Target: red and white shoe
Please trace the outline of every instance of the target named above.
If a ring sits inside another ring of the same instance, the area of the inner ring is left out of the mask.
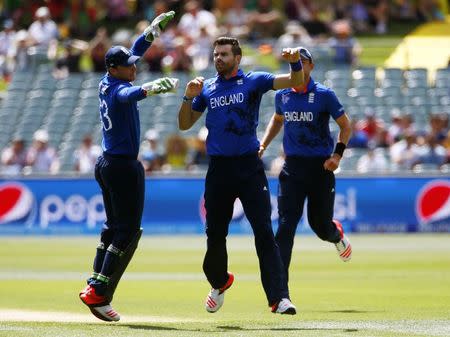
[[[207,296],[205,303],[205,307],[208,312],[212,313],[216,312],[220,309],[223,304],[224,300],[224,292],[229,288],[230,288],[234,281],[234,275],[230,272],[228,272],[228,279],[226,283],[222,288],[216,289],[212,288]]]
[[[335,245],[339,255],[342,261],[346,262],[350,260],[352,255],[352,249],[350,241],[348,239],[344,233],[342,225],[339,221],[335,220],[333,220],[337,228],[340,233],[341,240],[337,243]]]
[[[271,311],[273,313],[284,314],[291,315],[295,315],[296,313],[296,308],[294,304],[287,298],[284,298],[272,306]]]
[[[97,295],[94,288],[89,285],[80,292],[79,296],[82,302],[87,306],[88,306],[93,315],[102,320],[111,322],[112,321],[120,321],[120,316],[112,307],[108,302],[104,296]]]

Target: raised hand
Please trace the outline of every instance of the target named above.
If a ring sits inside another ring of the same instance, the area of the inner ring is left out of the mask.
[[[300,53],[298,48],[284,48],[281,55],[283,59],[284,60],[290,63],[294,63],[300,60]]]
[[[147,82],[142,85],[142,89],[146,91],[146,95],[149,96],[155,95],[157,94],[171,92],[175,92],[178,86],[179,82],[179,80],[175,78],[163,77],[165,78],[160,78],[151,82]]]
[[[203,87],[204,77],[197,77],[187,83],[185,91],[185,96],[189,98],[192,98],[197,96],[200,94]]]
[[[160,14],[160,15],[155,18],[152,22],[149,27],[146,28],[144,32],[145,38],[148,42],[153,42],[154,39],[160,36],[161,32],[166,26],[169,21],[172,20],[175,15],[175,11],[168,11],[170,12]]]

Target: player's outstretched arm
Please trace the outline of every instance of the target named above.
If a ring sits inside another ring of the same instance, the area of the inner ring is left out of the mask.
[[[296,87],[303,86],[305,83],[303,67],[300,57],[300,52],[298,48],[285,48],[282,52],[282,59],[290,63],[291,70],[289,74],[283,74],[275,76],[274,84],[273,86],[275,90],[287,88],[292,87]]]
[[[197,77],[187,83],[183,100],[178,113],[178,122],[180,130],[186,130],[192,127],[192,125],[201,117],[201,112],[192,110],[192,100],[201,93],[203,87],[204,77]]]
[[[175,92],[178,87],[179,81],[177,78],[173,78],[165,77],[153,81],[144,83],[141,87],[146,93],[146,97],[152,96],[158,94],[171,92]]]

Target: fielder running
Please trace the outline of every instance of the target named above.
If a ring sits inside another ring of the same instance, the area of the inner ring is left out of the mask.
[[[83,303],[87,305],[95,316],[104,321],[118,321],[120,317],[110,304],[119,281],[134,253],[142,232],[140,227],[144,203],[145,185],[143,165],[137,160],[140,137],[140,123],[137,102],[153,95],[175,90],[179,80],[168,78],[161,78],[136,87],[130,83],[136,79],[136,63],[149,47],[154,39],[160,35],[161,31],[176,14],[172,11],[158,16],[135,42],[130,50],[122,46],[114,46],[104,55],[107,72],[99,84],[100,115],[103,137],[102,144],[103,154],[98,158],[95,169],[95,177],[102,191],[106,217],[93,265],[93,273],[87,281],[88,286],[78,294]]]
[[[278,246],[275,241],[270,218],[271,211],[270,194],[262,162],[258,156],[259,143],[256,134],[260,102],[263,94],[269,90],[303,85],[304,78],[298,49],[283,49],[282,57],[291,64],[290,74],[276,75],[265,72],[251,72],[246,74],[239,69],[242,53],[238,40],[234,38],[220,37],[214,43],[214,62],[218,76],[205,80],[200,76],[188,82],[179,112],[179,129],[188,130],[199,118],[207,107],[206,125],[208,132],[206,144],[210,161],[205,183],[205,194],[207,248],[203,265],[204,272],[212,288],[204,302],[207,312],[216,312],[223,305],[224,293],[233,283],[234,275],[227,271],[228,263],[226,244],[229,223],[232,217],[234,201],[238,197],[243,205],[245,213],[253,229],[263,285],[269,305],[274,313],[287,314],[296,314],[296,309],[289,299],[289,293]]]
[[[335,193],[335,177],[333,173],[338,167],[351,133],[350,121],[334,92],[311,78],[310,74],[314,67],[312,55],[306,48],[298,48],[304,68],[305,78],[305,85],[277,91],[275,98],[275,113],[270,121],[260,146],[259,155],[262,156],[265,150],[284,124],[283,144],[286,158],[283,168],[279,176],[278,207],[279,215],[279,225],[276,235],[287,276],[290,263],[295,234],[298,223],[302,215],[305,199],[308,198],[308,220],[311,227],[318,237],[324,240],[335,244],[340,257],[344,261],[350,260],[352,252],[351,244],[344,234],[341,223],[333,218],[333,213]],[[329,122],[330,116],[336,121],[340,129],[337,143],[333,152],[333,142],[329,129]]]

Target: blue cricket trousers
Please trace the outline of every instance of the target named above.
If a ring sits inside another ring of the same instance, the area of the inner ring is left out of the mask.
[[[221,156],[211,156],[205,183],[205,195],[207,248],[204,260],[203,269],[208,280],[212,287],[217,289],[223,286],[228,278],[227,270],[228,266],[228,258],[226,244],[226,239],[230,222],[232,218],[234,201],[239,198],[243,206],[245,214],[250,223],[254,233],[256,250],[259,262],[262,283],[269,305],[273,305],[281,299],[289,297],[287,282],[279,250],[275,240],[270,217],[271,211],[270,194],[267,180],[262,162],[255,153],[250,155],[229,157]]]

